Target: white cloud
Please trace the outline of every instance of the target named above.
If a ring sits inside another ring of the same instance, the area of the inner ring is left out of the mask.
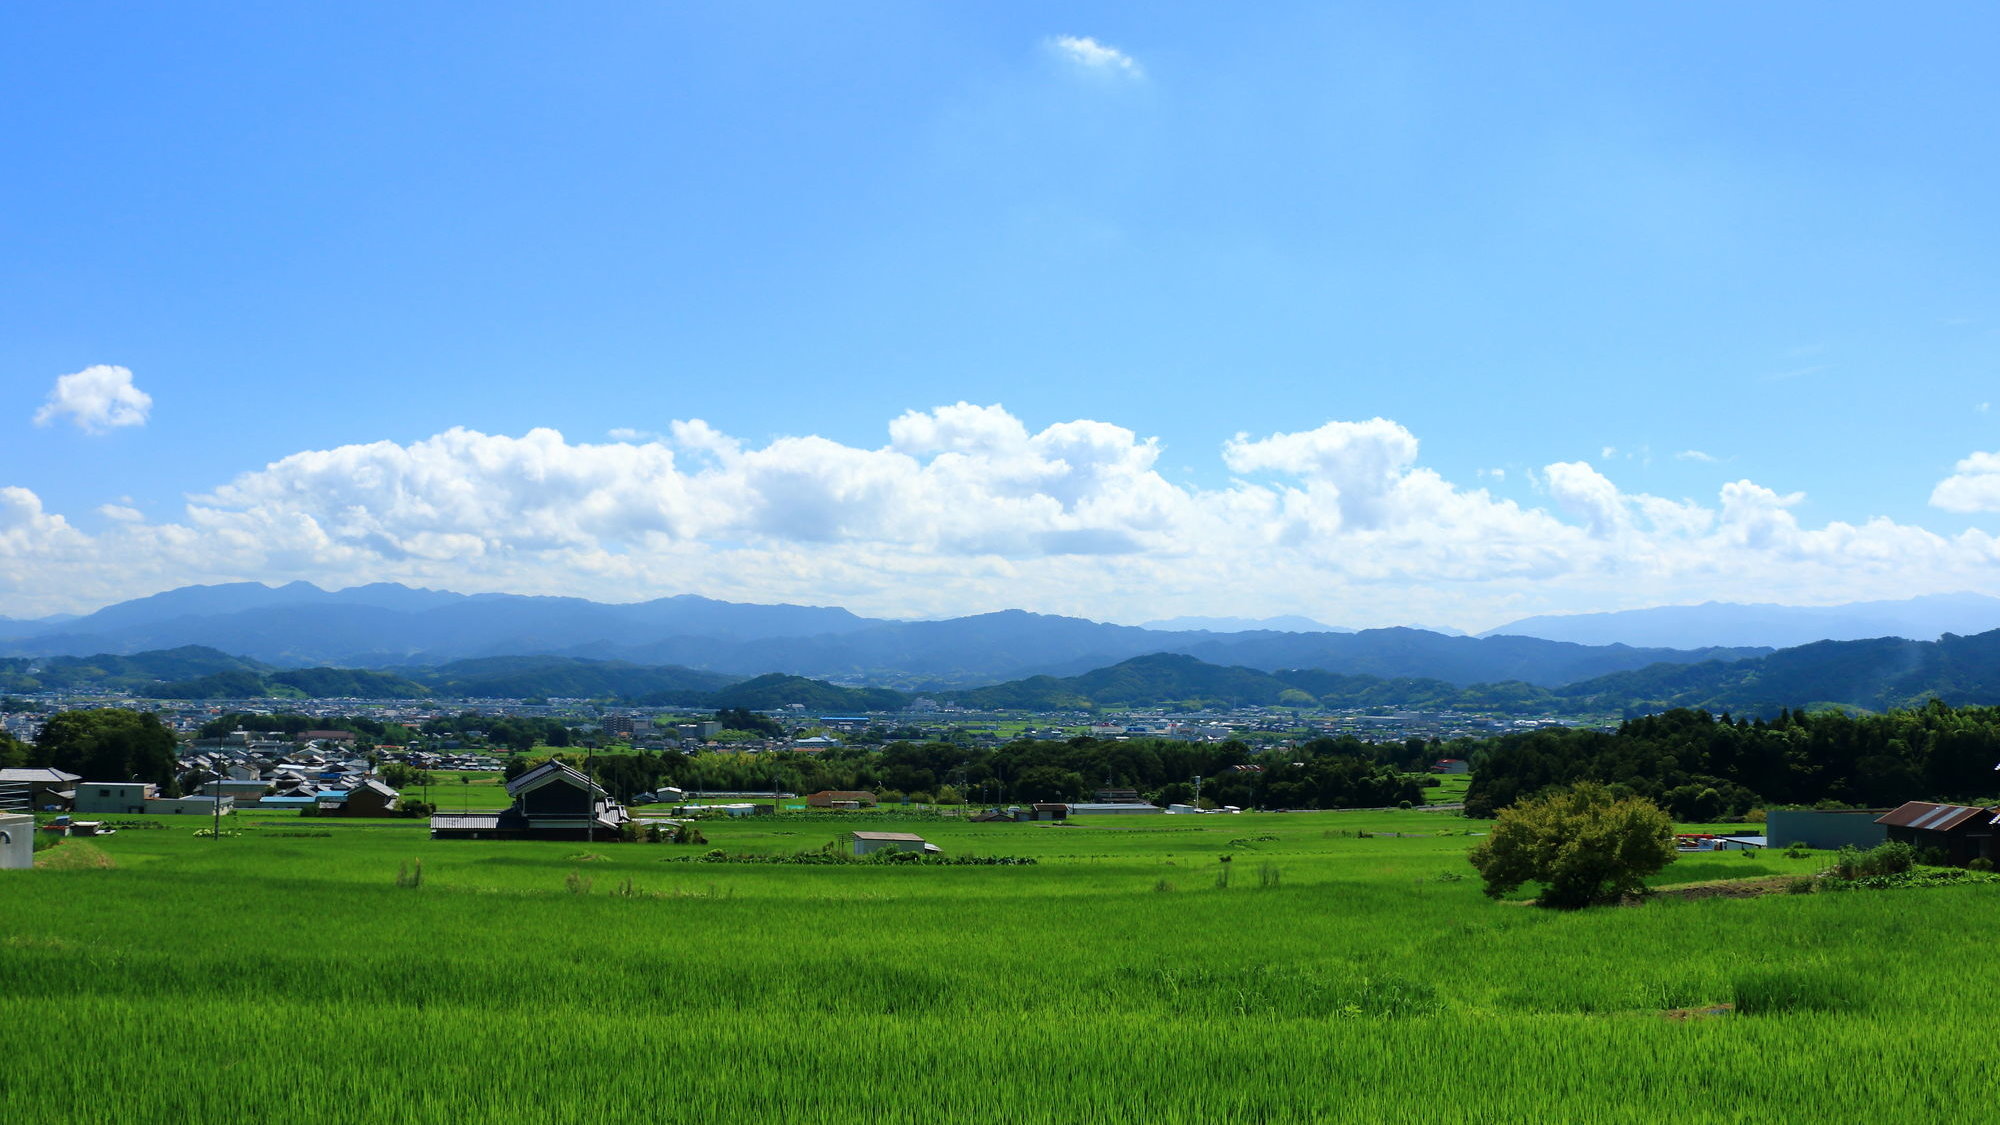
[[[1062,35],[1052,37],[1045,41],[1047,48],[1059,57],[1073,64],[1091,71],[1137,78],[1143,77],[1143,70],[1133,58],[1116,48],[1097,42],[1094,38]]]
[[[1680,460],[1704,463],[1715,463],[1719,460],[1715,456],[1700,450],[1688,449],[1674,454],[1675,459]]]
[[[1427,619],[1478,628],[1527,613],[1709,600],[1773,600],[1772,575],[1785,576],[1780,601],[1821,602],[1989,587],[2000,544],[1978,530],[1950,538],[1886,520],[1805,526],[1801,496],[1747,481],[1725,482],[1707,503],[1625,492],[1603,469],[1584,462],[1556,462],[1531,475],[1550,499],[1540,508],[1452,482],[1421,463],[1418,437],[1383,417],[1230,440],[1210,452],[1236,478],[1213,488],[1186,484],[1157,441],[1107,421],[1080,419],[1033,427],[1001,406],[960,403],[901,414],[872,449],[806,434],[753,444],[697,419],[672,423],[669,438],[576,443],[547,428],[515,436],[454,429],[411,443],[378,442],[299,452],[221,483],[168,522],[148,522],[129,500],[98,508],[110,524],[86,536],[24,488],[0,488],[0,614],[70,611],[192,582],[306,579],[331,586],[390,580],[443,588],[579,595],[617,602],[688,591],[735,600],[832,603],[891,617],[954,614],[1013,607],[1130,621],[1190,611],[1258,616],[1291,611],[1355,626]],[[1975,454],[1933,501],[1954,510],[2000,510],[2000,454]]]
[[[86,433],[100,434],[114,428],[145,425],[152,403],[152,398],[133,384],[131,371],[121,366],[94,365],[78,372],[58,377],[44,404],[34,416],[35,425],[46,426],[65,417]]]
[[[1957,463],[1953,475],[1940,482],[1934,489],[1929,501],[1931,505],[1944,510],[1964,513],[2000,511],[2000,453],[1976,452]]]
[[[1614,483],[1585,462],[1551,463],[1543,470],[1550,494],[1567,514],[1583,520],[1594,536],[1605,536],[1618,530],[1630,523],[1625,501]]]

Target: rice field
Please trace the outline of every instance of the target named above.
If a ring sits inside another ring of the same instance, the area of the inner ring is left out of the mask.
[[[1072,826],[789,817],[704,824],[711,848],[778,855],[813,849],[855,826],[916,830],[951,853],[1034,856],[1033,867],[805,866],[695,862],[699,846],[427,840],[421,824],[241,816],[238,836],[198,840],[187,821],[90,842],[109,860],[0,878],[0,1119],[423,1121],[577,1121],[616,1115],[663,1121],[1642,1121],[1857,1120],[1890,1104],[1917,1110],[1981,1103],[1993,1085],[1995,887],[1695,900],[1559,914],[1485,899],[1463,856],[1480,824],[1438,814],[1382,812],[1097,820]],[[1663,883],[1813,871],[1824,860],[1724,853],[1686,857],[1662,874]]]

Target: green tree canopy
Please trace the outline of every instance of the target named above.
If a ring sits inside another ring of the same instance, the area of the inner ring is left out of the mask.
[[[170,791],[174,788],[176,771],[176,737],[154,714],[122,709],[106,709],[59,712],[44,726],[36,742],[36,765],[52,767],[81,775],[87,781],[150,781]]]
[[[1519,802],[1501,812],[1489,836],[1471,852],[1470,859],[1483,878],[1487,895],[1498,898],[1531,881],[1543,884],[1539,905],[1571,909],[1644,891],[1644,879],[1676,859],[1672,823],[1665,812],[1643,797],[1618,798],[1602,785],[1586,781],[1570,789]]]

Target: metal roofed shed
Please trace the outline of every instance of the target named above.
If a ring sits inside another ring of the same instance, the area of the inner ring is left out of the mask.
[[[1912,801],[1900,806],[1876,821],[1885,827],[1889,840],[1908,843],[1920,849],[1933,848],[1942,851],[1950,864],[1962,866],[1977,858],[1992,861],[2000,857],[2000,849],[1996,849],[1996,811],[1988,808]]]
[[[930,854],[942,854],[942,849],[925,841],[921,836],[912,833],[855,831],[851,833],[853,856],[865,856],[881,850],[892,850]]]
[[[1887,829],[1878,819],[1891,810],[1880,808],[1865,810],[1770,809],[1766,810],[1764,836],[1777,847],[1784,847],[1796,842],[1815,849],[1834,850],[1844,846],[1854,846],[1865,850],[1887,841]]]

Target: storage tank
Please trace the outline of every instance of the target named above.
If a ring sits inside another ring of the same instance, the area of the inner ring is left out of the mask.
[[[0,814],[0,869],[30,869],[33,863],[33,835],[35,824],[32,815]]]

